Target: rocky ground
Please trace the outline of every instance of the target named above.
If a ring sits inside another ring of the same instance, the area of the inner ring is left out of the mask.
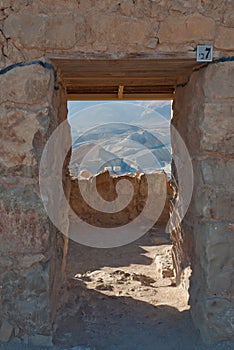
[[[230,350],[234,348],[232,343],[226,342],[215,345],[206,345],[202,343],[198,333],[194,328],[189,310],[187,293],[180,287],[175,287],[171,255],[171,243],[163,228],[154,228],[141,239],[133,243],[123,247],[111,249],[97,249],[81,246],[74,242],[70,243],[67,271],[68,275],[68,288],[67,301],[60,310],[62,317],[58,320],[56,335],[54,341],[56,345],[55,349],[92,350],[218,350]],[[0,345],[0,350],[43,350],[46,348],[29,348],[17,345]]]
[[[67,270],[69,282],[68,300],[62,311],[63,319],[59,321],[55,340],[57,345],[62,346],[67,343],[71,347],[78,344],[89,346],[97,350],[153,350],[157,349],[164,350],[180,350],[197,349],[201,350],[232,349],[232,344],[226,342],[222,344],[209,346],[203,344],[198,333],[193,327],[188,304],[188,294],[180,287],[175,287],[171,254],[171,242],[163,227],[158,227],[153,229],[136,242],[122,247],[110,249],[98,249],[85,247],[73,242],[70,245]]]

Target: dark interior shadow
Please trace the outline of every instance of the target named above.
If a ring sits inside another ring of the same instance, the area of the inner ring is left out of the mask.
[[[176,309],[166,305],[156,306],[128,297],[107,296],[94,290],[87,289],[85,285],[82,281],[74,281],[70,284],[69,291],[69,301],[64,305],[61,319],[58,322],[58,327],[54,339],[55,344],[60,346],[73,347],[80,345],[89,346],[93,349],[98,350],[204,350],[229,349],[229,347],[211,346],[203,344],[198,332],[194,328],[189,311],[180,312]]]

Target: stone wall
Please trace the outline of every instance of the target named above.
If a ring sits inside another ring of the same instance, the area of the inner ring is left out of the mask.
[[[39,0],[35,1],[21,0],[1,0],[0,5],[0,68],[21,61],[30,61],[46,56],[70,55],[74,53],[76,58],[83,57],[102,56],[116,58],[149,56],[156,57],[179,53],[193,56],[197,44],[213,44],[216,51],[216,56],[228,55],[234,52],[233,37],[234,33],[233,0],[227,0],[131,0],[105,0],[101,1],[87,0],[70,0],[66,1],[56,0]]]
[[[0,208],[1,214],[0,235],[1,239],[0,252],[0,283],[1,287],[0,304],[0,340],[7,341],[15,336],[15,341],[33,344],[38,342],[48,344],[52,342],[52,324],[56,308],[56,298],[61,282],[61,250],[63,246],[63,239],[49,220],[40,196],[38,173],[41,155],[46,141],[53,130],[66,116],[62,106],[65,102],[63,89],[59,87],[55,77],[53,67],[43,62],[38,62],[32,65],[23,65],[14,67],[0,76],[0,115],[1,125],[0,138],[1,142],[0,193]]]
[[[233,228],[233,186],[231,178],[234,170],[233,153],[234,142],[232,137],[234,96],[234,62],[221,62],[203,68],[192,74],[188,84],[177,88],[175,97],[173,123],[182,136],[189,150],[193,162],[194,174],[194,186],[193,197],[188,212],[183,221],[181,226],[172,232],[173,248],[178,276],[183,276],[184,269],[191,264],[192,272],[190,287],[190,299],[191,309],[195,324],[203,323],[199,328],[204,338],[212,340],[220,340],[233,337],[234,298],[233,271],[234,258],[232,253],[234,249]]]
[[[70,204],[75,213],[83,220],[94,226],[101,227],[120,227],[130,222],[138,217],[145,205],[148,195],[148,189],[146,176],[142,173],[129,175],[115,176],[110,176],[109,172],[106,171],[88,179],[84,179],[78,180],[77,178],[73,178],[71,184],[71,191]],[[93,186],[97,186],[98,193],[107,201],[112,201],[116,199],[117,194],[115,189],[118,181],[122,179],[128,180],[133,185],[134,193],[131,202],[122,210],[115,213],[107,213],[100,210],[98,211],[89,206],[80,192],[80,187],[82,187],[85,194],[85,198],[92,196],[93,190]],[[165,173],[165,179],[167,186],[167,197],[164,209],[156,223],[158,225],[166,225],[169,219],[169,204],[172,197],[172,192],[170,185]],[[158,173],[152,173],[151,176],[154,177],[155,187],[157,187]]]

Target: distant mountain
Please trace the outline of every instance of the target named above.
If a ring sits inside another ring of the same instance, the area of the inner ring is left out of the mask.
[[[104,148],[93,143],[83,144],[78,147],[73,149],[72,156],[70,164],[71,174],[77,175],[83,170],[88,170],[90,173],[95,174],[103,171],[107,168],[110,173],[119,174],[131,172],[135,172],[142,169],[138,167],[136,169],[131,163],[131,161],[127,162],[123,159],[113,153],[106,151]]]
[[[150,171],[156,168],[164,168],[168,171],[171,160],[170,143],[170,125],[171,105],[170,101],[135,101],[134,103],[118,102],[91,102],[76,102],[69,103],[69,121],[71,125],[73,144],[72,160],[70,166],[71,170],[77,172],[83,169],[87,169],[93,173],[99,171],[104,167],[121,168],[121,173],[138,171],[136,170]],[[82,109],[82,106],[87,108]],[[98,144],[99,146],[93,147]]]

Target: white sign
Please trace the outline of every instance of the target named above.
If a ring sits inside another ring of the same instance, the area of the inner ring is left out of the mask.
[[[213,46],[211,45],[198,45],[197,48],[197,62],[211,62],[213,57]]]

